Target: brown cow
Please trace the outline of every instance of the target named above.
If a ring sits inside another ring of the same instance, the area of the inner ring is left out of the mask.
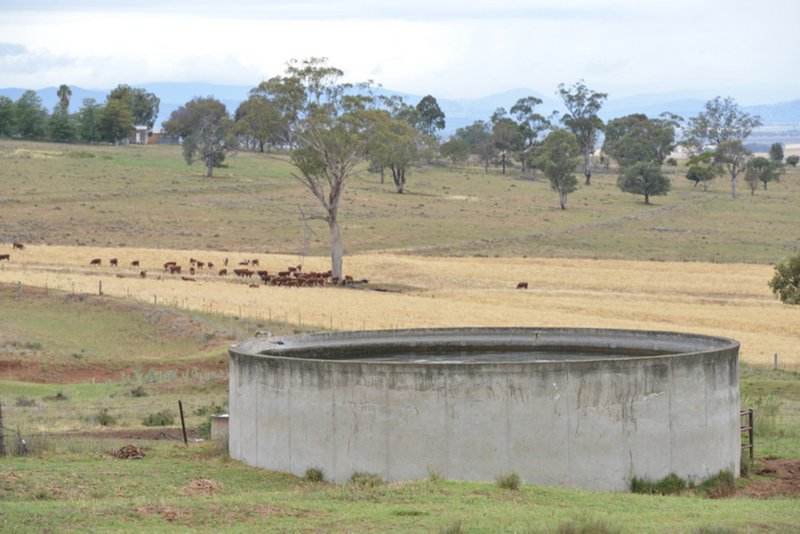
[[[14,241],[12,244],[13,249],[25,250],[24,249],[25,247],[23,243]]]
[[[144,279],[145,277],[146,279],[146,271],[140,271],[140,278]]]
[[[109,262],[111,266],[118,266],[118,262],[117,258],[112,258]]]
[[[517,285],[516,289],[528,289],[528,283],[526,282],[519,282]]]
[[[184,281],[194,282],[196,281],[194,278],[190,277],[183,276],[180,278]]]
[[[101,259],[97,258],[90,260],[90,265],[97,265],[97,266],[101,265],[102,262]]]
[[[208,262],[207,265],[208,269],[210,269],[210,270],[214,268],[214,264],[212,262]]]
[[[226,276],[227,274],[227,269],[224,268],[219,271],[219,276]]]
[[[177,263],[173,261],[171,261],[164,263],[164,269],[165,271],[169,271],[171,267],[173,267],[177,265]]]
[[[140,266],[140,262],[139,260],[135,260],[131,262],[131,267],[138,267]]]
[[[5,260],[10,261],[10,254],[0,254],[0,261],[1,261]]]

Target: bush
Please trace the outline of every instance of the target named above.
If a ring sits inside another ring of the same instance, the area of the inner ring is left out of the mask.
[[[304,478],[310,482],[322,482],[324,479],[323,471],[319,468],[313,467],[306,470]]]
[[[606,522],[600,519],[587,517],[583,517],[575,520],[570,520],[560,525],[555,532],[558,534],[613,534],[619,532],[619,529],[613,527]]]
[[[349,483],[360,488],[373,488],[383,484],[382,478],[377,474],[362,472],[355,472],[350,478]]]
[[[130,393],[132,397],[144,397],[148,396],[148,395],[143,386],[139,386],[131,390]]]
[[[108,408],[102,408],[96,416],[97,423],[103,426],[111,426],[116,424],[116,420],[109,412]]]
[[[800,164],[800,156],[795,155],[791,155],[786,158],[785,162],[793,167],[796,167],[799,162]]]
[[[515,491],[518,490],[521,482],[519,475],[515,473],[507,473],[505,474],[501,474],[496,477],[496,481],[497,485],[501,488]]]
[[[168,410],[163,410],[158,412],[151,414],[144,419],[142,423],[145,426],[168,426],[174,424],[175,416]]]
[[[800,253],[775,266],[775,273],[773,277],[769,282],[769,286],[782,302],[788,304],[800,304]]]
[[[732,472],[723,470],[716,475],[706,480],[696,488],[698,493],[712,499],[724,498],[732,496],[736,491],[736,483]]]
[[[36,406],[36,400],[32,399],[25,396],[22,396],[17,398],[15,402],[15,406],[20,407],[31,407]]]
[[[635,493],[655,495],[672,495],[681,493],[687,489],[687,482],[683,479],[673,473],[658,481],[653,481],[634,477],[631,481],[631,492]]]
[[[59,391],[56,395],[43,397],[43,400],[48,401],[67,401],[68,397],[62,392],[64,391]]]

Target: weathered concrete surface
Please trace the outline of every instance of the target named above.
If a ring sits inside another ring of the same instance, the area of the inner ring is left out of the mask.
[[[230,455],[248,464],[301,475],[310,467],[321,467],[327,480],[344,483],[356,471],[377,473],[388,481],[426,478],[432,472],[449,479],[492,480],[500,473],[516,472],[528,483],[624,491],[632,476],[657,479],[672,473],[698,481],[726,469],[738,474],[740,461],[738,342],[726,339],[674,333],[579,329],[450,329],[331,334],[251,341],[230,349]],[[362,357],[412,350],[418,353],[460,350],[474,346],[487,350],[565,350],[560,361],[479,363],[402,363],[359,361]],[[570,362],[569,351],[577,347],[609,354]],[[633,357],[634,350],[648,355]]]

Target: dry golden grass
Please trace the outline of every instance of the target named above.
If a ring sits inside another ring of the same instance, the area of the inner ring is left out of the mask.
[[[346,330],[452,326],[575,326],[684,331],[735,338],[742,343],[741,359],[754,364],[772,364],[773,353],[779,353],[782,365],[800,367],[800,307],[783,305],[771,293],[767,284],[774,270],[766,265],[563,259],[507,259],[415,257],[385,254],[356,255],[345,258],[345,271],[357,278],[369,278],[367,288],[377,286],[402,288],[395,293],[341,288],[307,288],[251,287],[234,277],[220,278],[214,273],[199,270],[194,283],[163,273],[162,263],[175,260],[187,269],[190,257],[214,262],[219,269],[225,256],[230,258],[229,271],[242,259],[259,258],[262,270],[277,271],[302,262],[305,270],[327,270],[328,258],[154,249],[30,246],[23,251],[12,251],[11,261],[0,263],[0,281],[79,292],[96,292],[101,281],[104,294],[130,298],[193,309]],[[147,279],[138,278],[139,269],[126,267],[136,258],[148,273]],[[88,266],[93,257],[104,260],[101,268]],[[528,291],[514,289],[519,281],[528,281]],[[107,266],[111,257],[119,258],[120,268]],[[11,244],[0,244],[0,252],[11,251]]]

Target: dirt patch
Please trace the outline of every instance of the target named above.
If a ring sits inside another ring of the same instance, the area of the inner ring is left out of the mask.
[[[759,478],[752,478],[746,487],[737,492],[738,496],[764,499],[771,498],[787,497],[796,498],[800,497],[800,460],[793,460],[770,458],[762,458],[760,466],[752,471],[753,476],[758,474]]]
[[[222,491],[224,487],[222,483],[209,479],[196,479],[186,486],[182,488],[179,492],[180,495],[215,495]]]

